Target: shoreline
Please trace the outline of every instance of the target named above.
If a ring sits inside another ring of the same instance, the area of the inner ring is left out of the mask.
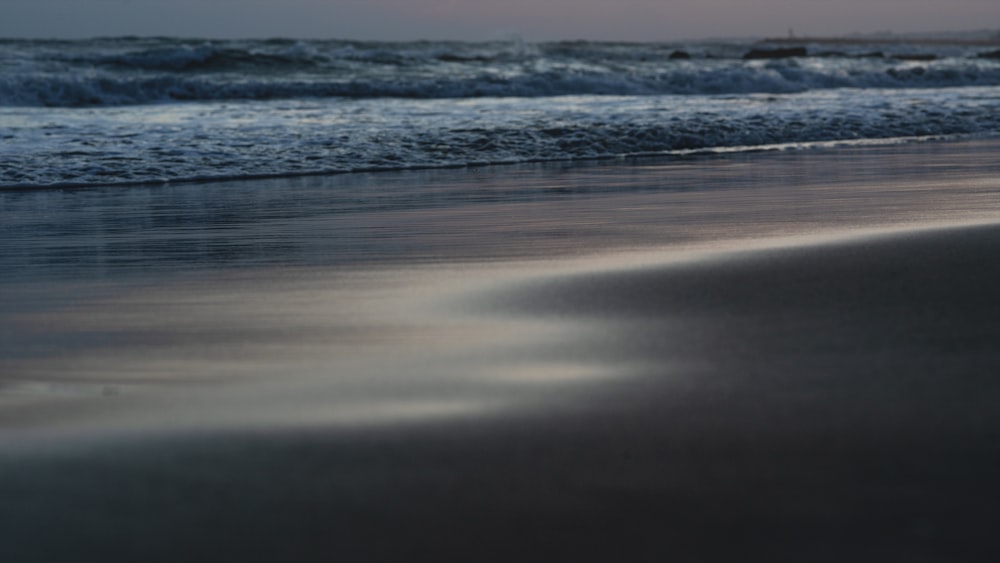
[[[795,45],[818,44],[841,45],[888,45],[939,46],[1000,46],[1000,38],[967,39],[959,38],[905,37],[815,37],[801,36],[803,37],[779,37],[765,38],[759,42],[764,43]]]
[[[631,164],[641,164],[645,161],[655,164],[672,161],[682,161],[692,158],[711,158],[752,155],[776,152],[824,151],[842,149],[858,149],[930,143],[953,143],[962,144],[997,140],[1000,136],[990,133],[973,133],[973,134],[888,137],[865,139],[840,139],[756,145],[744,145],[675,150],[647,153],[576,158],[550,159],[543,158],[493,162],[399,167],[377,167],[338,171],[318,171],[283,174],[266,174],[232,177],[198,177],[167,180],[151,180],[99,183],[60,183],[40,185],[12,184],[0,187],[0,194],[25,192],[34,193],[49,191],[77,191],[115,189],[158,188],[197,186],[212,186],[222,184],[248,184],[315,179],[332,179],[345,177],[387,174],[385,175],[460,171],[478,171],[486,169],[502,172],[504,168],[593,166]]]
[[[994,547],[996,464],[1000,297],[1000,181],[994,140],[967,143],[633,164],[519,168],[496,172],[455,171],[336,180],[199,191],[190,188],[20,196],[3,201],[12,218],[0,281],[0,444],[0,521],[11,539],[0,544],[0,559],[16,561],[145,560],[329,561],[470,560],[788,561],[987,560]],[[343,212],[347,195],[365,192],[378,204]]]
[[[121,188],[0,192],[7,234],[0,255],[0,283],[63,280],[156,279],[156,275],[282,267],[362,267],[558,258],[839,230],[993,218],[1000,205],[993,196],[1000,170],[992,157],[1000,147],[1000,138],[894,145],[824,148],[815,150],[581,162],[542,163],[496,167],[370,173],[300,178]]]

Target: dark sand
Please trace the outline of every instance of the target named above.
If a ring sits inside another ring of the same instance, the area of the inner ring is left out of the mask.
[[[903,188],[855,181],[802,187],[766,175],[733,191],[747,198],[720,209],[721,198],[678,192],[574,199],[567,217],[613,220],[637,206],[667,222],[691,221],[697,236],[623,258],[620,241],[591,247],[594,259],[552,260],[469,265],[398,261],[390,268],[224,271],[205,273],[203,261],[191,274],[89,281],[9,279],[2,314],[4,383],[0,440],[0,561],[992,561],[996,555],[995,524],[1000,518],[1000,347],[1000,224],[985,224],[999,206],[996,175],[922,172],[884,222],[867,218]],[[776,171],[765,155],[743,172]],[[802,214],[788,221],[782,192]],[[712,214],[726,236],[713,239]],[[733,237],[742,217],[749,237]]]

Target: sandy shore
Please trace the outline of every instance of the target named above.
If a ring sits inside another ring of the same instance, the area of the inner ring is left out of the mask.
[[[610,165],[486,178],[487,187],[522,185],[527,181],[578,186],[570,197],[385,210],[359,218],[294,213],[237,226],[242,254],[187,259],[153,243],[176,237],[175,224],[139,231],[40,230],[33,251],[7,252],[6,264],[22,266],[3,280],[0,416],[0,559],[14,561],[400,561],[553,561],[987,561],[994,553],[998,449],[1000,266],[999,184],[988,143],[903,147],[889,153],[836,151],[635,166]],[[407,218],[413,240],[391,260],[392,242],[364,240],[377,261],[330,262],[342,243],[311,239],[343,221],[388,226]],[[78,209],[48,194],[49,215],[81,226]],[[104,239],[103,259],[79,246],[74,233]],[[226,235],[210,228],[191,240],[201,253]],[[531,248],[516,252],[490,238],[505,234]],[[9,212],[37,202],[28,195],[2,201]],[[600,191],[610,180],[650,188]],[[146,255],[126,241],[142,237]],[[703,180],[675,190],[680,178]]]

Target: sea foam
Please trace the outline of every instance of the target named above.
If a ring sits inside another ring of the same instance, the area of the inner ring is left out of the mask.
[[[0,188],[117,184],[330,173],[740,150],[764,147],[1000,133],[1000,61],[980,56],[982,48],[939,47],[931,60],[911,60],[899,45],[876,56],[859,46],[850,51],[768,59],[744,59],[750,44],[466,43],[370,43],[335,41],[200,41],[126,38],[76,42],[0,41],[0,148],[5,156],[0,171]],[[689,58],[671,57],[682,47]]]

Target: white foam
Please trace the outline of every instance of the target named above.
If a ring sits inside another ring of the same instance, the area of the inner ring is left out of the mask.
[[[0,43],[0,106],[68,106],[142,104],[181,100],[192,101],[294,99],[305,97],[401,97],[427,99],[481,97],[542,97],[556,95],[684,95],[792,93],[834,88],[928,88],[1000,85],[1000,62],[976,57],[977,51],[939,50],[934,61],[904,61],[885,56],[872,59],[845,52],[844,56],[745,61],[738,56],[751,46],[698,46],[692,49],[698,56],[684,61],[668,60],[676,45],[652,44],[620,45],[597,43],[538,44],[482,43],[381,43],[261,41],[188,41],[165,39],[136,39],[62,43],[11,41]]]
[[[113,184],[311,174],[711,151],[730,151],[765,146],[1000,133],[1000,62],[951,51],[928,63],[848,56],[745,61],[738,56],[747,45],[696,46],[693,60],[671,61],[666,57],[678,46],[653,44],[387,43],[264,41],[185,41],[166,39],[124,39],[83,42],[0,41],[0,145],[6,157],[0,169],[0,187]]]

